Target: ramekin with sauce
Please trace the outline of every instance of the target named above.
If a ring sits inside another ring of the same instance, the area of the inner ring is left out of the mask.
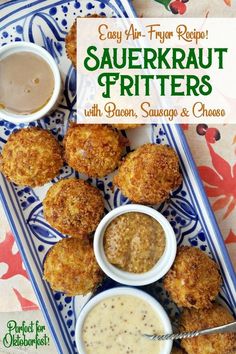
[[[114,280],[122,284],[134,286],[141,286],[153,283],[163,277],[171,267],[175,259],[177,247],[176,237],[170,224],[166,218],[160,213],[154,209],[146,206],[134,204],[129,204],[115,209],[108,213],[101,221],[96,230],[94,237],[94,250],[97,261],[104,273]]]
[[[75,338],[77,347],[80,354],[116,354],[120,353],[137,354],[145,353],[152,354],[170,354],[172,346],[172,341],[152,341],[143,336],[143,334],[165,334],[172,333],[172,329],[170,321],[163,307],[150,295],[138,289],[126,287],[118,287],[103,292],[93,298],[84,306],[79,315],[76,326],[75,333]]]
[[[18,42],[9,44],[0,47],[0,75],[1,79],[0,86],[0,118],[12,122],[16,124],[21,123],[27,123],[41,118],[53,111],[59,103],[61,98],[62,88],[60,72],[58,67],[53,57],[43,48],[33,43],[25,42]]]

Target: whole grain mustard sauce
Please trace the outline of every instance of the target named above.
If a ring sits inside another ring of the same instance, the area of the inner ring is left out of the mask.
[[[55,83],[53,73],[47,62],[38,55],[28,52],[16,52],[18,53],[11,54],[0,60],[0,108],[16,114],[31,114],[36,112],[43,108],[48,102],[52,96]]]
[[[138,212],[128,212],[116,217],[108,226],[104,235],[104,248],[106,256],[109,262],[115,266],[125,271],[136,273],[143,273],[148,271],[154,267],[163,254],[165,249],[166,244],[165,233],[160,223],[152,217],[146,214]]]
[[[82,331],[82,336],[86,354],[141,354],[145,353],[150,354],[161,354],[163,343],[156,341],[151,341],[141,335],[145,333],[150,334],[158,333],[163,334],[163,326],[158,316],[150,304],[135,296],[129,295],[121,295],[117,296],[112,296],[103,300],[99,303],[90,311],[85,319]]]

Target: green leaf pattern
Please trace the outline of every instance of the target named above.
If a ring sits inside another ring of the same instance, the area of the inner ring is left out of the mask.
[[[157,2],[161,4],[169,11],[170,11],[169,6],[169,5],[171,1],[172,0],[154,0]]]

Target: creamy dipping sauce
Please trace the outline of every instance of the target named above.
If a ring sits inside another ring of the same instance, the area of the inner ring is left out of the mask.
[[[9,55],[0,61],[0,108],[16,114],[31,114],[38,111],[46,105],[50,99],[53,93],[55,83],[53,73],[46,61],[39,56],[29,52],[22,52]]]
[[[82,336],[86,354],[161,354],[164,342],[152,341],[140,335],[145,333],[150,334],[158,333],[163,334],[163,326],[158,316],[150,304],[135,296],[127,295],[121,295],[117,296],[112,296],[103,300],[91,310],[85,319],[82,331]]]
[[[154,266],[164,253],[166,243],[165,234],[163,229],[159,222],[152,217],[146,214],[138,212],[130,212],[121,215],[114,219],[108,226],[104,235],[104,248],[106,256],[109,262],[122,270],[137,273],[141,273],[149,271]]]

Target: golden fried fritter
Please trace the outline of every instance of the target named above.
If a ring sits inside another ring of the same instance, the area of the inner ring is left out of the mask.
[[[95,258],[92,245],[85,239],[65,238],[55,244],[50,250],[46,258],[44,265],[44,279],[48,281],[52,289],[56,291],[61,291],[71,296],[80,295],[78,294],[84,295],[96,288],[102,280],[102,274]]]
[[[192,331],[205,329],[230,323],[234,321],[233,316],[229,312],[229,311],[220,305],[215,303],[211,308],[198,310],[194,309],[184,309],[180,319],[180,327],[182,331]],[[226,333],[224,334],[217,334],[205,335],[190,339],[185,339],[181,341],[181,346],[186,350],[188,354],[231,354],[235,353],[236,349],[236,333]]]
[[[110,127],[103,125],[87,124],[72,124],[69,128],[64,139],[65,155],[66,163],[77,171],[85,174],[91,177],[103,177],[115,170],[122,156],[123,145],[122,137]]]
[[[71,61],[74,67],[76,68],[77,62],[77,25],[76,20],[75,20],[68,33],[65,39],[66,52],[68,57]],[[97,18],[101,17],[103,17],[95,14],[87,17]]]
[[[95,230],[104,213],[104,205],[102,196],[99,190],[82,180],[74,179],[63,179],[51,186],[47,193],[46,197],[43,202],[44,217],[53,227],[63,233],[73,237],[85,237]]]
[[[76,19],[69,31],[65,39],[66,52],[68,57],[71,61],[74,67],[76,68],[77,62],[77,42],[76,44],[77,38],[77,26]]]
[[[119,130],[122,130],[133,129],[141,126],[141,124],[112,124],[113,127]]]
[[[174,346],[172,349],[171,354],[186,354],[186,353],[182,348],[178,348]]]
[[[8,140],[3,149],[1,159],[1,166],[0,164],[1,171],[10,181],[22,186],[26,185],[27,186],[33,187],[42,185],[48,182],[59,174],[59,170],[63,165],[62,149],[58,142],[49,131],[34,127],[19,130],[11,135]]]
[[[172,148],[165,145],[147,144],[141,146],[136,150],[128,154],[119,168],[118,173],[114,178],[114,184],[119,187],[124,195],[134,202],[142,204],[149,204],[153,205],[162,202],[168,198],[170,192],[181,184],[182,178],[179,169],[179,165],[178,158],[175,152]]]
[[[192,247],[182,246],[178,250],[174,264],[164,279],[164,286],[167,291],[174,302],[179,306],[187,307],[191,308],[192,307],[197,309],[211,307],[211,301],[215,300],[215,299],[219,292],[221,284],[221,279],[217,264],[202,251],[197,248]]]

